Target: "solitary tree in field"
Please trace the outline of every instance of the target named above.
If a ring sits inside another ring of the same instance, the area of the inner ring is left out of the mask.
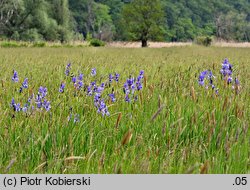
[[[161,40],[163,36],[164,32],[164,13],[162,5],[160,0],[132,0],[131,3],[127,4],[124,8],[122,13],[123,19],[124,28],[127,32],[127,34],[131,39],[136,40],[140,40],[142,43],[142,47],[147,47],[147,44],[148,40]]]

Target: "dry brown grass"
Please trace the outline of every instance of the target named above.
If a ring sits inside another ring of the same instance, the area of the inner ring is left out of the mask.
[[[220,47],[234,47],[238,48],[236,47],[243,48],[250,48],[250,42],[244,42],[240,43],[236,42],[215,42],[214,41],[213,46]]]
[[[174,47],[187,46],[191,46],[194,44],[191,42],[149,42],[148,45],[149,48],[159,48]],[[244,42],[240,43],[236,42],[229,42],[217,41],[212,44],[212,46],[219,47],[229,47],[250,48],[250,43],[248,42]],[[141,43],[139,42],[109,42],[108,44],[107,42],[107,47],[128,48],[139,48],[141,47]]]
[[[161,48],[168,47],[185,46],[191,46],[192,44],[192,42],[172,42],[174,43],[170,42],[149,42],[148,45],[148,47],[153,48]],[[141,42],[111,42],[107,44],[108,47],[112,47],[125,48],[140,48],[141,46]]]

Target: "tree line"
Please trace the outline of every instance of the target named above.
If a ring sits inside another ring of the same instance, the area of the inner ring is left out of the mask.
[[[0,0],[0,39],[6,39],[32,41],[40,41],[40,40],[65,42],[73,40],[81,40],[91,38],[95,38],[106,41],[117,40],[121,41],[134,40],[138,40],[142,41],[142,45],[146,46],[148,40],[176,42],[181,41],[191,41],[200,36],[213,36],[218,39],[238,41],[250,41],[250,1],[248,0],[183,0],[82,0]]]

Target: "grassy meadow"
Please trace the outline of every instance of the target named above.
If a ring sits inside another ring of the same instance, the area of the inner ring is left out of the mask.
[[[0,48],[0,173],[106,173],[110,174],[117,173],[224,173],[250,173],[250,132],[249,128],[250,118],[250,48],[227,48],[190,46],[192,47],[177,47],[156,49],[94,48],[89,47],[79,48]],[[48,91],[46,97],[51,106],[51,110],[38,109],[34,97],[29,104],[29,108],[26,112],[14,110],[11,105],[12,98],[23,107],[33,93],[35,97],[40,86],[46,87]],[[94,104],[94,95],[87,95],[87,86],[94,80],[99,87],[102,82],[106,84],[102,94],[110,115],[104,116],[98,112]],[[136,99],[126,103],[123,86],[128,77],[138,77],[141,70],[145,72],[142,81],[143,88],[139,91],[135,91]],[[226,57],[233,66],[233,77],[237,77],[240,82],[238,93],[222,79],[220,72],[222,62]],[[198,79],[201,72],[210,69],[215,76],[214,82],[219,90],[218,94],[210,88],[199,86]],[[72,82],[72,77],[84,73],[82,89],[77,90]],[[109,82],[109,74],[120,73],[119,81]],[[28,88],[24,88],[20,94],[20,88],[25,78],[28,78]],[[13,70],[18,72],[19,82],[12,82]],[[68,76],[65,75],[66,65],[71,61],[71,69]],[[65,84],[64,92],[60,94],[59,89],[61,83]],[[109,93],[114,93],[116,101],[112,102],[109,97]],[[96,67],[96,75],[92,76],[90,71]]]

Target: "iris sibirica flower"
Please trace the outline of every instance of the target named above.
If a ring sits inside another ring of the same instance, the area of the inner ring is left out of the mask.
[[[113,79],[113,78],[112,74],[109,74],[109,83],[112,83]]]
[[[199,84],[199,85],[204,86],[205,82],[206,81],[204,81],[207,75],[208,71],[206,70],[202,72],[201,72],[198,80]]]
[[[49,111],[51,108],[50,102],[45,98],[47,94],[47,88],[42,86],[40,86],[39,89],[38,93],[36,97],[35,102],[36,104],[38,109],[46,108],[44,109],[47,111]]]
[[[21,111],[21,108],[20,103],[15,103],[15,101],[13,97],[11,101],[11,107],[15,110],[13,111],[17,112]]]
[[[21,92],[22,94],[23,88],[28,88],[28,78],[25,78],[25,79],[22,84],[22,85],[19,90],[20,94]]]
[[[102,114],[104,116],[109,116],[110,114],[106,105],[103,99],[102,99],[100,100],[99,100],[97,105],[98,111],[97,112]]]
[[[145,71],[141,70],[138,77],[136,79],[132,77],[128,78],[124,84],[123,88],[125,95],[125,101],[127,102],[131,102],[131,97],[129,96],[133,96],[134,97],[134,94],[136,90],[138,91],[142,90],[143,86],[142,84],[143,82],[142,78],[143,80],[144,76],[144,72]],[[138,100],[134,98],[135,101]]]
[[[17,82],[19,81],[17,70],[16,72],[14,69],[13,74],[12,81]]]
[[[198,79],[198,82],[200,86],[204,86],[206,87],[204,88],[208,89],[209,87],[210,85],[213,90],[216,88],[214,84],[213,78],[215,78],[215,77],[212,72],[213,71],[206,70],[202,72],[201,72]],[[208,84],[206,86],[205,85],[205,81],[206,79],[208,80]],[[218,89],[216,89],[216,94],[218,94]]]
[[[83,76],[85,76],[81,73],[82,74],[79,74],[78,80],[82,81],[83,80]]]
[[[68,63],[66,67],[65,74],[67,76],[69,76],[71,68],[71,63]]]
[[[22,108],[22,110],[25,114],[28,110],[28,104],[24,104],[26,105]]]
[[[233,71],[232,67],[233,68],[232,64],[229,63],[228,59],[225,59],[222,64],[222,69],[220,71],[221,74],[226,81],[228,85],[231,84],[232,84],[232,88],[234,89],[234,85],[239,86],[239,82],[237,78],[236,77],[234,81],[232,75],[233,75]]]
[[[83,77],[84,75],[83,74],[79,74],[79,76],[77,77],[73,76],[75,77],[72,77],[72,81],[74,85],[74,87],[78,90],[80,90],[84,85],[83,81]]]
[[[125,102],[129,102],[128,103],[131,101],[128,94],[126,94],[125,97]]]
[[[72,78],[72,82],[75,83],[76,83],[77,79],[75,76],[73,77]]]
[[[116,100],[115,95],[116,94],[113,93],[109,94],[109,96],[112,102],[114,103]]]
[[[114,80],[117,82],[119,82],[119,80],[120,74],[116,73],[115,74]]]
[[[28,88],[28,78],[25,78],[22,84],[22,87],[26,89]]]
[[[240,83],[238,79],[236,77],[235,79],[235,83],[236,85],[240,85]]]
[[[206,71],[201,72],[199,76],[198,83],[199,81],[199,85],[204,86],[205,84],[205,80],[208,79],[209,81],[209,85],[212,86],[213,86],[213,80],[214,76],[212,72],[213,71],[204,70]]]
[[[38,94],[42,97],[40,98],[44,98],[47,94],[47,88],[42,86],[40,86],[39,89]]]
[[[43,102],[43,107],[47,110],[45,111],[49,111],[51,108],[50,102],[45,99]]]
[[[59,92],[62,93],[64,92],[65,87],[65,83],[62,82],[59,88]]]
[[[91,71],[91,76],[95,76],[96,74],[96,68],[93,68]]]
[[[102,114],[104,116],[108,116],[110,115],[108,111],[108,109],[104,101],[105,100],[101,98],[103,92],[105,88],[105,83],[101,83],[101,85],[99,86],[96,85],[96,82],[92,82],[87,88],[87,94],[90,96],[92,96],[93,93],[95,93],[94,96],[94,104],[97,109],[97,112]]]
[[[28,106],[28,104],[24,104],[26,105],[22,108],[20,103],[15,103],[15,101],[13,97],[11,101],[11,106],[15,112],[21,112],[19,111],[27,112]]]
[[[232,70],[232,66],[229,62],[228,59],[225,59],[222,64],[222,70],[221,68],[220,72],[224,77],[229,76],[231,76],[233,71]]]
[[[87,88],[87,94],[88,96],[92,96],[93,95],[92,86],[93,85],[89,85]]]

